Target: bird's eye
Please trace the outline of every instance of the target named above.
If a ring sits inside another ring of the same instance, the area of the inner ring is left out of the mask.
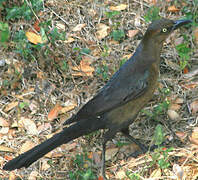
[[[163,32],[165,32],[163,33],[167,32],[167,28],[163,28],[162,31]]]

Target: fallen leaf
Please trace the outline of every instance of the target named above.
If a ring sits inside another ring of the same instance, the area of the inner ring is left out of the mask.
[[[24,127],[26,130],[28,134],[37,135],[38,135],[38,131],[35,123],[33,123],[35,122],[27,118],[23,117],[21,117],[21,118],[18,123],[19,123],[20,128],[21,127]]]
[[[32,171],[29,176],[28,179],[29,180],[37,180],[38,174],[38,172],[36,171]]]
[[[61,23],[57,23],[56,26],[59,30],[61,30],[65,31],[66,27],[65,28],[65,24]]]
[[[183,132],[181,132],[177,131],[176,133],[175,131],[176,137],[177,135],[182,142],[187,136],[187,133]]]
[[[159,168],[157,169],[156,169],[151,173],[150,178],[157,178],[161,177],[161,169]]]
[[[172,110],[168,110],[167,113],[170,119],[173,120],[178,120],[180,117],[178,113],[176,111]]]
[[[77,32],[77,31],[81,31],[82,29],[83,28],[87,25],[85,24],[78,24],[78,25],[74,27],[72,31]]]
[[[118,148],[110,148],[106,150],[105,157],[106,161],[110,160],[111,159],[117,154],[118,150]]]
[[[181,10],[177,8],[173,5],[174,6],[169,6],[168,9],[169,12],[177,12]]]
[[[96,28],[97,28],[96,37],[100,40],[106,37],[109,33],[110,27],[102,23],[98,24],[97,23]]]
[[[85,60],[81,60],[80,65],[78,66],[72,66],[72,70],[78,71],[80,72],[73,72],[72,75],[75,76],[88,76],[92,77],[93,76],[93,72],[96,70],[94,68],[90,66],[90,62],[89,62]]]
[[[183,70],[183,73],[186,74],[189,72],[188,68],[186,66]]]
[[[181,107],[181,105],[179,104],[171,104],[168,109],[171,110],[178,111]]]
[[[182,180],[184,175],[184,171],[181,166],[177,165],[179,164],[174,164],[173,167],[173,171],[176,176],[177,176],[178,180]]]
[[[28,40],[29,41],[34,44],[43,43],[41,36],[36,34],[33,32],[26,32],[25,34]]]
[[[39,32],[40,30],[40,25],[39,27],[40,21],[38,20],[36,20],[33,26],[36,31]]]
[[[183,104],[184,103],[184,99],[182,98],[176,98],[175,103],[178,104]]]
[[[190,108],[192,112],[192,114],[194,114],[198,112],[198,100],[193,101],[190,105]]]
[[[45,171],[50,168],[50,165],[49,165],[47,160],[43,160],[41,165],[41,169],[40,167],[41,171]]]
[[[7,152],[14,152],[14,149],[1,145],[0,146],[0,151]]]
[[[198,86],[198,82],[193,82],[191,83],[185,84],[181,84],[182,87],[186,89],[193,89],[197,87]]]
[[[0,128],[0,134],[8,134],[9,130],[9,127],[4,127]]]
[[[104,180],[102,176],[100,176],[99,175],[98,180]]]
[[[55,119],[58,115],[60,112],[62,108],[62,106],[61,106],[57,103],[54,108],[51,109],[48,115],[48,120],[51,121]]]
[[[195,28],[193,32],[195,38],[195,42],[198,46],[198,27],[196,28]]]
[[[6,112],[10,111],[11,110],[15,107],[18,106],[18,101],[14,101],[12,102],[7,105],[6,106],[4,110]]]
[[[109,9],[113,11],[120,11],[125,10],[128,6],[125,4],[121,4],[117,6],[110,6],[110,8]]]
[[[16,177],[15,171],[14,173],[13,171],[9,173],[9,180],[16,180],[17,176]]]
[[[131,38],[134,37],[137,33],[138,35],[139,30],[129,30],[127,35],[129,35],[127,36]]]
[[[0,117],[0,126],[3,127],[9,127],[10,125],[11,124],[7,122],[4,118]]]
[[[24,143],[23,144],[20,149],[19,154],[21,154],[33,148],[35,145],[32,141],[27,141]]]
[[[66,43],[70,43],[74,41],[75,41],[75,39],[71,37],[68,37],[67,40],[63,41]]]
[[[115,179],[123,179],[127,176],[126,175],[125,171],[121,170],[117,172],[115,177],[117,178]]]

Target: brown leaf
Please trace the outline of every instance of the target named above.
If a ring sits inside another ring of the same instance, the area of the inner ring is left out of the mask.
[[[192,114],[194,114],[198,112],[198,100],[193,101],[190,105],[190,108],[192,112]]]
[[[10,111],[11,110],[15,107],[18,106],[18,101],[14,101],[12,102],[7,105],[6,106],[4,110],[6,112]]]
[[[161,177],[161,169],[159,168],[157,169],[156,169],[151,173],[150,178],[157,178]]]
[[[10,125],[11,124],[7,122],[4,118],[0,117],[0,126],[5,127],[9,127]]]
[[[110,6],[110,8],[109,9],[113,11],[120,11],[125,10],[128,6],[125,4],[121,4],[117,6]]]
[[[167,113],[170,119],[173,120],[178,120],[180,117],[178,113],[176,111],[172,110],[168,110]]]
[[[42,162],[41,169],[43,171],[45,171],[50,168],[50,165],[49,165],[47,160],[43,160]]]
[[[174,134],[176,134],[178,136],[181,141],[182,141],[187,137],[187,133],[178,131]]]
[[[176,176],[177,176],[178,180],[182,180],[184,175],[184,171],[182,167],[177,164],[174,164],[173,167],[173,171]]]
[[[198,127],[195,127],[193,130],[192,134],[189,138],[189,139],[191,142],[192,143],[198,145]]]
[[[54,108],[52,108],[48,115],[48,120],[51,121],[55,119],[58,115],[60,112],[62,108],[62,106],[61,106],[57,103]]]
[[[168,9],[169,12],[177,12],[181,10],[177,8],[173,5],[174,6],[169,6]]]
[[[29,180],[37,180],[38,174],[38,172],[36,171],[32,171],[29,176],[28,179]]]
[[[35,122],[27,118],[23,117],[21,117],[21,120],[20,118],[19,123],[20,127],[24,127],[26,130],[28,134],[37,135],[38,135],[38,132]]]
[[[17,176],[16,177],[15,171],[14,173],[13,171],[9,173],[9,180],[16,180]]]
[[[178,111],[181,107],[181,105],[177,104],[172,104],[169,106],[169,110],[171,110]]]
[[[126,175],[126,172],[124,170],[120,170],[116,173],[116,177],[115,175],[116,179],[125,179]]]
[[[72,31],[77,32],[77,31],[81,31],[82,29],[83,28],[87,25],[85,24],[79,24],[75,27],[74,27]]]
[[[14,149],[1,145],[0,146],[0,151],[7,152],[14,152]]]
[[[110,27],[102,23],[96,25],[97,28],[96,37],[100,40],[106,37],[109,33]]]
[[[25,144],[24,142],[22,146],[21,146],[19,154],[21,154],[29,150],[35,146],[35,144],[31,141],[26,141]]]
[[[80,72],[73,72],[72,75],[75,76],[91,76],[92,78],[93,74],[93,73],[95,70],[94,68],[90,66],[90,62],[85,59],[81,60],[81,61],[79,66],[72,66],[72,70],[78,71]]]
[[[193,32],[195,38],[195,42],[198,46],[198,27],[196,28],[195,28]]]
[[[41,36],[36,34],[33,32],[26,32],[25,34],[28,40],[29,41],[34,44],[43,43]]]
[[[118,150],[118,148],[110,148],[106,150],[105,157],[106,161],[110,160],[111,159],[117,154]]]
[[[134,37],[137,33],[138,35],[139,30],[129,30],[127,35],[129,35],[127,36],[131,38]]]
[[[184,103],[184,99],[182,98],[176,98],[175,103],[178,104],[183,104]]]

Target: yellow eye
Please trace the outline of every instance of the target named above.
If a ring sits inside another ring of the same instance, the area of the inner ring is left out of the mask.
[[[167,30],[168,29],[164,28],[163,27],[162,32],[166,33],[164,32],[167,32]]]

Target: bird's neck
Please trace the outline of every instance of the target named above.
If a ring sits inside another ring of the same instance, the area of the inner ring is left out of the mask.
[[[160,61],[160,55],[162,48],[163,43],[162,45],[162,43],[158,43],[152,39],[143,39],[140,44],[139,46],[141,47],[142,51],[144,57],[147,57],[148,61],[158,63],[159,65]]]

